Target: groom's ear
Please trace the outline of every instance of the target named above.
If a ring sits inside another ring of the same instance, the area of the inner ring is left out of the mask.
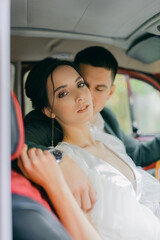
[[[115,87],[116,87],[114,83],[111,87],[109,94],[107,96],[107,100],[109,100],[111,96],[112,96],[115,91]]]
[[[48,117],[51,118],[55,118],[55,114],[53,113],[49,107],[47,107],[43,109],[43,113]]]

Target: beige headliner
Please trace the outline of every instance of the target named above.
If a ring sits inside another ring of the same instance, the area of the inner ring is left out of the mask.
[[[12,61],[17,61],[38,60],[44,57],[55,54],[59,56],[61,52],[66,57],[72,59],[77,51],[91,45],[99,45],[107,47],[117,58],[120,66],[129,68],[133,68],[150,72],[159,72],[160,66],[160,61],[157,61],[153,64],[144,64],[138,61],[132,59],[126,56],[125,52],[136,38],[148,32],[158,35],[160,34],[156,27],[160,24],[160,0],[103,0],[11,0],[11,32],[12,36],[11,43],[11,55]]]

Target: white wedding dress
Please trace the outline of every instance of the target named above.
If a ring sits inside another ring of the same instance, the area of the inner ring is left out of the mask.
[[[93,222],[102,239],[107,240],[160,240],[160,183],[150,175],[144,171],[136,167],[134,163],[126,153],[123,143],[118,139],[108,134],[96,130],[92,131],[92,135],[95,140],[103,142],[111,151],[116,153],[133,171],[135,179],[132,183],[119,171],[103,160],[97,158],[86,151],[76,146],[63,142],[59,143],[56,148],[62,150],[74,160],[83,169],[90,179],[97,194],[97,200],[93,209],[90,213]]]

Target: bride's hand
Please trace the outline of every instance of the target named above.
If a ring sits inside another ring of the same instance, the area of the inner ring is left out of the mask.
[[[47,151],[43,151],[40,149],[33,148],[28,150],[27,145],[24,145],[24,147],[20,156],[18,160],[18,165],[21,170],[26,177],[41,186],[45,189],[49,186],[49,185],[54,183],[54,187],[57,188],[61,185],[64,187],[66,183],[65,182],[63,175],[60,168],[56,162],[54,156],[50,153]]]
[[[51,187],[54,192],[62,190],[62,188],[64,192],[66,188],[69,187],[77,202],[80,207],[86,212],[90,211],[93,207],[96,201],[96,194],[94,190],[90,181],[86,175],[76,163],[66,155],[63,156],[63,160],[58,166],[53,155],[47,151],[43,151],[40,149],[33,148],[28,150],[25,144],[20,157],[18,160],[18,165],[25,176],[29,179],[41,186],[48,192]]]

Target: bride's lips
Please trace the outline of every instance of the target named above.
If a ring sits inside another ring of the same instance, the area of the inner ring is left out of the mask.
[[[80,113],[83,113],[87,111],[88,111],[89,105],[90,104],[84,104],[84,105],[80,107],[80,109],[76,112]]]

